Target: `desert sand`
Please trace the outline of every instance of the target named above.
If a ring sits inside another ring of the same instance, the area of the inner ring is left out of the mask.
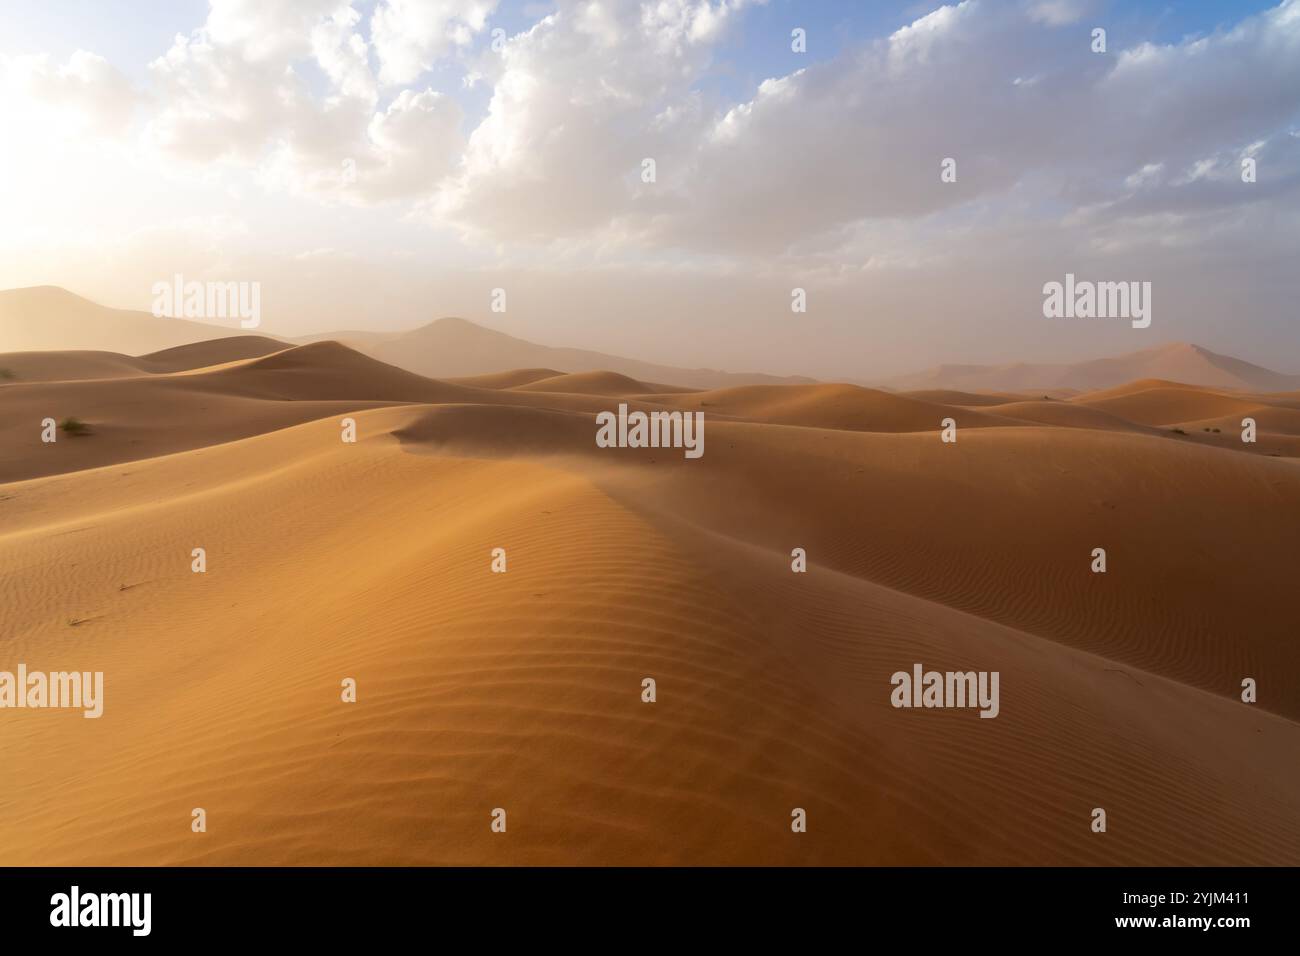
[[[19,375],[0,385],[0,666],[104,671],[104,715],[21,709],[0,713],[0,864],[1300,864],[1300,647],[1293,593],[1300,526],[1300,431],[1296,396],[1154,381],[1046,401],[1039,392],[895,393],[849,385],[746,385],[695,392],[610,370],[496,367],[470,379],[430,380],[329,341],[300,346],[232,337],[138,358],[110,353],[0,356]],[[708,451],[694,462],[673,449],[597,449],[593,414],[618,406],[705,412]],[[999,670],[1001,714],[891,708],[889,675],[918,661],[941,670]],[[86,421],[90,434],[40,442],[41,419]],[[1258,443],[1239,442],[1241,416],[1258,419]],[[1259,703],[1240,701],[1242,678],[1258,680]],[[791,549],[807,549],[808,573],[791,573]],[[1108,550],[1107,574],[1090,573],[1094,547]],[[1108,832],[1090,832],[1092,808],[1107,809]],[[807,810],[807,833],[791,833],[791,809]],[[957,443],[940,442],[942,419],[958,422]],[[491,573],[492,549],[506,549],[508,572]],[[340,441],[342,418],[355,419],[358,442]],[[340,701],[343,679],[357,681],[357,703]],[[207,811],[207,833],[190,831],[195,807]],[[209,570],[191,572],[191,549],[202,547]],[[496,807],[509,813],[506,833],[489,828]],[[641,701],[644,677],[657,681],[657,701]]]

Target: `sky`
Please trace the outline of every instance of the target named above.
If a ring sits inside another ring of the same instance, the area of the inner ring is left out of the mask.
[[[451,314],[546,344],[581,346],[670,364],[865,379],[946,363],[1080,360],[1185,340],[1287,372],[1300,372],[1296,266],[1300,252],[1300,3],[984,0],[950,3],[783,0],[53,0],[0,4],[0,288],[56,284],[108,305],[149,310],[159,280],[259,282],[264,331],[280,335],[408,328]],[[1043,316],[1044,285],[1070,275],[1095,282],[1151,282],[1151,323]],[[793,289],[804,289],[806,312],[791,311]]]

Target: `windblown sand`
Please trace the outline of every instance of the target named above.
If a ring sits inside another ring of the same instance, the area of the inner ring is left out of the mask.
[[[0,358],[18,377],[0,387],[0,669],[103,670],[104,716],[53,710],[0,710],[0,864],[1300,864],[1300,657],[1295,600],[1300,534],[1300,406],[1295,395],[1246,395],[1154,381],[1060,401],[1031,394],[893,393],[840,385],[752,386],[691,393],[610,373],[529,369],[446,382],[423,379],[329,342],[293,348],[244,336],[135,359],[110,353],[20,353]],[[705,412],[705,456],[689,462],[678,449],[597,449],[593,414],[619,404]],[[970,710],[894,710],[889,675],[916,662],[940,670],[999,670],[1002,712],[991,721]],[[42,444],[40,421],[75,416],[92,432]],[[1259,442],[1240,443],[1240,418],[1257,418]],[[1107,548],[1108,573],[1090,573],[1092,548]],[[1240,701],[1242,678],[1258,680],[1259,703]],[[490,573],[492,548],[507,550],[508,573]],[[958,443],[940,443],[940,421],[958,421]],[[1090,832],[1092,808],[1107,809],[1108,832]],[[358,443],[340,441],[341,418],[356,419]],[[790,572],[794,547],[807,549],[808,573]],[[807,810],[807,833],[790,832],[794,807]],[[357,680],[358,702],[340,701],[342,679]],[[190,572],[195,547],[207,549],[207,573]],[[642,678],[657,680],[657,702],[641,702]],[[496,807],[508,810],[507,833],[489,829]],[[207,833],[191,832],[193,808],[207,811]]]

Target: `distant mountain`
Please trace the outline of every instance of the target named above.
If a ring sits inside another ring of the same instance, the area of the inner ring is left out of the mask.
[[[1121,356],[1066,364],[1013,363],[1001,365],[944,365],[888,381],[887,385],[898,390],[949,389],[976,392],[1001,391],[1025,392],[1070,390],[1085,391],[1109,388],[1139,379],[1156,379],[1219,388],[1249,391],[1283,391],[1300,388],[1300,375],[1283,374],[1188,343],[1173,343]]]
[[[640,381],[702,389],[742,385],[810,383],[815,380],[801,377],[781,377],[758,373],[736,373],[707,369],[690,369],[654,364],[587,350],[540,345],[457,318],[443,318],[414,330],[381,339],[350,339],[343,333],[339,338],[383,361],[432,378],[460,378],[522,368],[547,368],[567,373],[612,371]]]
[[[336,339],[388,364],[432,378],[464,377],[523,368],[544,368],[567,373],[603,370],[617,372],[642,381],[704,389],[753,384],[808,383],[813,379],[664,366],[580,349],[546,347],[456,318],[445,318],[406,332],[347,331],[315,334],[292,340],[300,344]],[[243,329],[181,319],[157,318],[145,312],[107,308],[59,287],[46,286],[0,291],[0,352],[94,350],[137,356],[214,339],[248,335]]]
[[[137,356],[203,341],[233,336],[247,336],[248,332],[235,325],[227,327],[174,318],[158,318],[147,312],[113,309],[98,304],[59,287],[41,286],[0,291],[0,352],[83,349],[106,351]]]

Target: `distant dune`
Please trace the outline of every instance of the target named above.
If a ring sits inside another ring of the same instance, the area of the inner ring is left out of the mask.
[[[993,406],[988,410],[1001,417],[1030,423],[1063,427],[1074,427],[1122,431],[1155,432],[1153,428],[1145,428],[1139,423],[1129,421],[1100,409],[1065,401],[1039,401],[1010,402]]]
[[[226,338],[183,345],[138,357],[111,352],[79,351],[26,351],[0,354],[0,367],[11,372],[7,381],[30,382],[61,381],[134,377],[143,374],[164,374],[209,367],[216,365],[265,355],[286,348],[284,343],[267,337],[238,335]]]
[[[34,350],[105,350],[130,355],[140,355],[221,337],[247,337],[247,332],[234,323],[230,328],[173,318],[158,318],[146,312],[110,309],[57,287],[44,286],[0,291],[0,353]]]
[[[410,331],[324,331],[283,343],[305,345],[335,340],[385,363],[422,376],[455,381],[545,371],[553,376],[611,373],[651,385],[643,394],[674,388],[696,391],[755,385],[816,384],[812,378],[665,366],[583,349],[553,347],[534,343],[458,318],[441,318]],[[887,391],[939,405],[990,405],[1008,401],[1064,398],[1149,378],[1218,389],[1274,393],[1300,390],[1300,375],[1283,374],[1188,343],[1173,343],[1117,357],[1066,364],[947,365],[877,383]],[[98,351],[144,357],[180,346],[197,345],[210,350],[215,337],[238,339],[254,350],[278,339],[264,335],[250,335],[243,329],[106,308],[55,286],[0,291],[0,353]],[[0,355],[0,361],[26,366],[28,381],[131,375],[133,369],[167,371],[166,360],[153,367],[83,354],[74,369],[56,358],[20,360]],[[538,381],[521,379],[499,387],[517,387]],[[253,357],[231,345],[233,358]],[[175,361],[201,363],[180,353]],[[551,389],[565,386],[559,381],[541,388]]]
[[[1218,388],[1276,392],[1300,387],[1300,375],[1282,374],[1187,343],[1172,343],[1123,356],[1068,364],[942,365],[926,371],[889,380],[886,384],[901,390],[950,389],[978,392],[1014,391],[1093,390],[1108,388],[1141,379],[1162,379]]]
[[[997,405],[1011,402],[1022,401],[1040,397],[1005,393],[976,393],[945,389],[925,389],[899,393],[906,397],[930,403],[976,407]]]
[[[1144,381],[1081,396],[1077,403],[1109,412],[1133,421],[1154,425],[1158,425],[1247,413],[1258,407],[1258,403],[1243,397],[1221,394],[1204,389],[1173,383]]]
[[[457,318],[442,318],[420,328],[381,339],[355,343],[360,348],[380,359],[427,376],[441,378],[475,376],[519,368],[551,368],[565,373],[612,372],[637,380],[698,389],[748,384],[807,382],[811,379],[751,373],[737,373],[706,369],[689,369],[658,365],[581,349],[548,347],[530,342]]]
[[[659,397],[662,403],[710,413],[773,423],[837,429],[889,432],[901,432],[938,429],[942,420],[960,413],[960,420],[966,427],[979,427],[998,423],[985,412],[957,408],[854,385],[817,384],[790,386],[747,386]]]
[[[6,664],[105,671],[105,716],[13,709],[0,722],[0,766],[15,767],[0,797],[0,864],[1300,864],[1300,657],[1292,595],[1300,503],[1295,394],[1240,394],[1153,380],[1061,401],[998,392],[899,394],[844,385],[741,386],[685,392],[613,369],[559,372],[553,362],[451,381],[428,379],[331,340],[292,347],[244,336],[138,358],[102,351],[25,358],[57,379],[0,381],[0,580]],[[595,413],[625,402],[634,409],[704,411],[707,453],[691,461],[675,449],[601,449],[593,442]],[[939,670],[998,670],[1001,714],[891,708],[890,675],[917,662]],[[1260,442],[1243,446],[1235,429],[1192,428],[1182,416],[1242,413],[1259,416]],[[90,433],[41,443],[40,421],[79,416]],[[1089,832],[1094,806],[1108,809],[1110,833]],[[1259,680],[1258,704],[1238,699],[1243,676]],[[1090,573],[1092,548],[1108,549],[1108,573]],[[808,833],[790,833],[793,807],[808,811]],[[791,573],[791,549],[807,549],[808,573]],[[190,832],[192,808],[207,810],[208,833]],[[495,807],[508,810],[508,833],[489,831]],[[957,443],[939,441],[941,419],[957,421]],[[358,703],[340,702],[342,679],[357,681]],[[341,418],[355,420],[358,443],[341,442]],[[195,547],[207,550],[207,573],[190,571]],[[508,554],[507,573],[491,572],[493,548]],[[656,679],[657,701],[641,702],[644,678]]]
[[[501,389],[513,388],[548,379],[559,378],[565,374],[553,369],[537,368],[539,369],[516,369],[508,371],[461,378],[451,377],[444,380],[450,382],[484,388]]]
[[[599,371],[595,372],[569,373],[516,386],[519,390],[585,394],[594,394],[610,396],[655,395],[663,393],[685,393],[691,390],[683,387],[642,382],[614,372]]]

